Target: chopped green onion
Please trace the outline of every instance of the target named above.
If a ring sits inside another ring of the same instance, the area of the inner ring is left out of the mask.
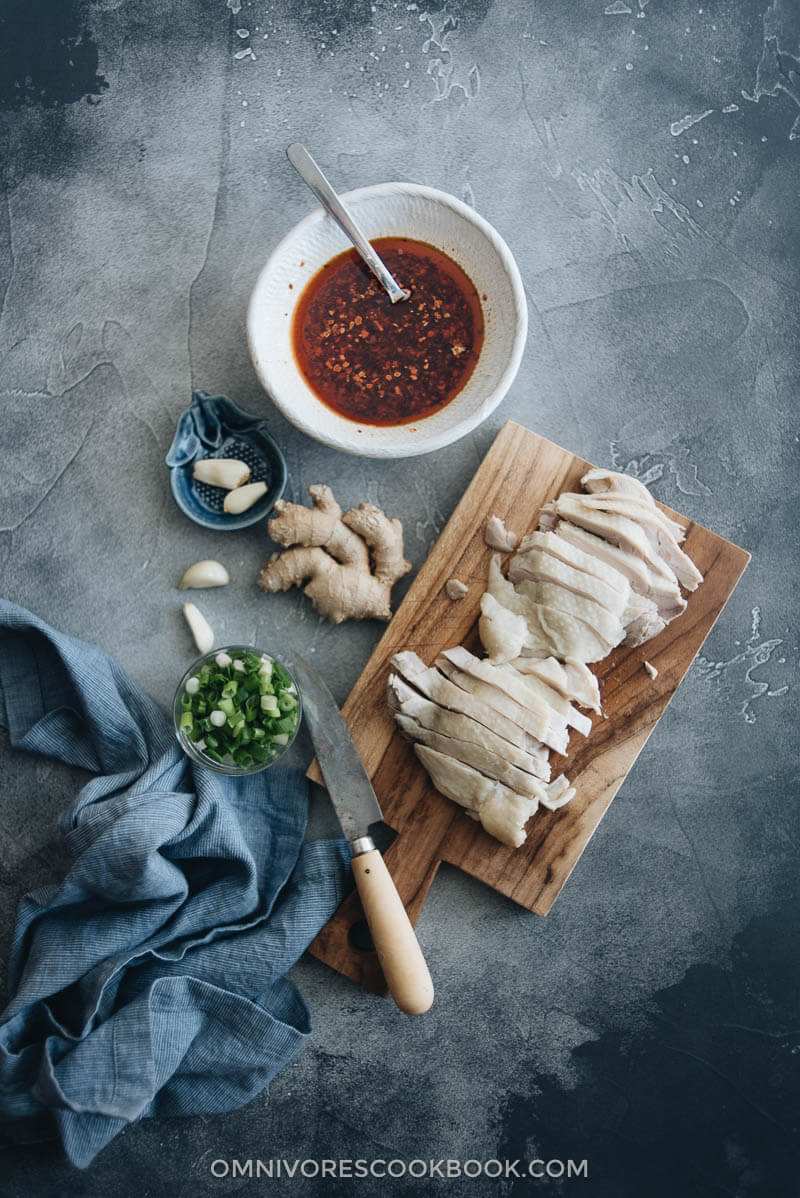
[[[211,762],[246,768],[270,763],[290,741],[297,727],[300,711],[296,689],[288,673],[268,656],[245,651],[234,657],[221,650],[188,679],[179,702],[179,728]]]

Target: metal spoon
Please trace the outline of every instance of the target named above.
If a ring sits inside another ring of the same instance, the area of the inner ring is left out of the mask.
[[[373,247],[361,231],[312,157],[301,143],[293,142],[287,148],[287,157],[326,210],[332,215],[356,249],[366,264],[387,292],[393,304],[410,298],[410,292],[399,285]]]

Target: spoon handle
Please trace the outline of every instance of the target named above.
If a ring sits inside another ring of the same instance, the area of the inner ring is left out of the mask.
[[[369,268],[388,293],[393,303],[409,298],[409,292],[400,287],[369,241],[361,231],[312,157],[301,143],[293,142],[287,148],[287,157],[322,205],[335,219]]]

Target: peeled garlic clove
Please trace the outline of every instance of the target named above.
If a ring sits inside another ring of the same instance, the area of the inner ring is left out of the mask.
[[[195,480],[230,490],[242,486],[250,477],[250,469],[245,462],[237,459],[217,458],[215,459],[201,459],[194,462],[193,475]]]
[[[204,654],[211,651],[214,641],[214,635],[210,625],[194,603],[185,603],[182,608],[184,616],[191,631],[196,645],[199,652]]]
[[[216,587],[227,585],[230,580],[228,572],[222,564],[214,560],[202,560],[189,567],[186,571],[178,585],[178,589],[192,589]]]
[[[262,481],[242,486],[228,492],[224,500],[223,507],[226,514],[241,514],[255,504],[267,491],[267,483]]]

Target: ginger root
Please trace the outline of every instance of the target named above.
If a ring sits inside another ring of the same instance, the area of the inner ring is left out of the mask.
[[[285,548],[283,552],[273,554],[258,576],[258,585],[268,592],[282,591],[305,584],[304,593],[310,597],[316,610],[336,624],[348,619],[374,618],[387,621],[391,618],[391,590],[394,583],[411,570],[411,563],[403,557],[403,535],[401,521],[389,518],[375,505],[364,504],[343,514],[329,487],[319,484],[308,487],[313,507],[278,501],[268,525],[271,538]]]

